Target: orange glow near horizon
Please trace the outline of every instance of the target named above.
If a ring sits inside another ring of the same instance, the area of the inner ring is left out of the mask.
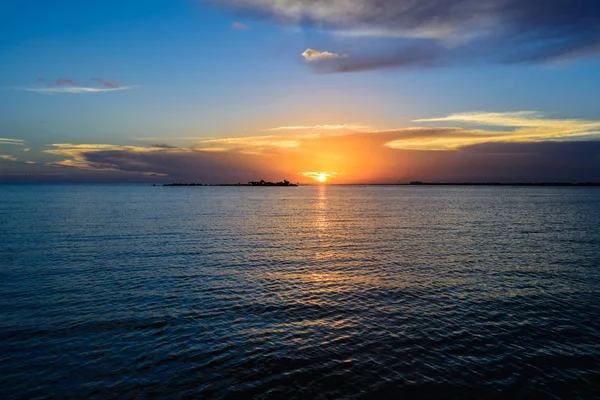
[[[316,180],[321,183],[325,183],[327,180],[327,175],[323,173],[321,173],[317,175]]]

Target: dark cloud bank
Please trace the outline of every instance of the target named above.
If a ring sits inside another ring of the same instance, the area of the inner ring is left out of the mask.
[[[263,0],[203,0],[209,3],[227,7],[235,12],[284,24],[310,26],[337,34],[396,37],[386,48],[375,51],[363,50],[346,58],[332,59],[311,63],[319,72],[348,72],[395,67],[414,67],[480,63],[535,63],[597,57],[600,53],[600,1],[596,0],[351,0],[344,2],[333,2],[329,0],[283,0],[278,2]]]

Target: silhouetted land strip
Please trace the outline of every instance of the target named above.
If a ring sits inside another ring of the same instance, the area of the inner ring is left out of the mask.
[[[269,187],[297,187],[299,184],[293,184],[286,180],[279,182],[270,182],[262,180],[260,181],[252,181],[245,184],[237,183],[239,184],[213,184],[191,183],[175,183],[165,184],[162,186],[246,186]]]
[[[413,182],[402,184],[399,185],[422,186],[541,186],[545,187],[560,186],[581,186],[585,187],[594,186],[600,186],[600,182],[515,182],[511,183],[495,182],[468,182],[446,183],[413,181]]]
[[[341,186],[508,186],[531,187],[600,187],[600,182],[512,182],[508,183],[504,182],[428,182],[414,181],[409,183],[387,184],[350,184]],[[267,187],[297,187],[299,184],[293,184],[286,180],[279,182],[253,181],[244,184],[240,183],[234,184],[213,184],[191,183],[174,183],[164,184],[163,186],[213,186],[227,187],[231,186],[235,187],[239,186],[244,187],[250,186]]]

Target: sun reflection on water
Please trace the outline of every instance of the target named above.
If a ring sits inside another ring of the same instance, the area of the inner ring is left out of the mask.
[[[326,185],[320,185],[318,188],[316,205],[315,216],[315,226],[320,234],[326,234],[327,227],[329,226],[328,213],[327,187]]]

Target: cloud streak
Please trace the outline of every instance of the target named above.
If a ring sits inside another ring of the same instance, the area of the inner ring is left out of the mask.
[[[263,131],[295,131],[314,130],[318,131],[323,130],[327,131],[340,130],[366,131],[369,130],[369,127],[362,125],[350,124],[346,124],[330,125],[324,124],[326,125],[311,125],[305,126],[301,125],[291,126],[283,126],[272,128],[266,129]]]
[[[119,91],[130,90],[135,88],[138,86],[133,85],[129,86],[126,86],[111,88],[84,87],[80,86],[58,87],[17,87],[14,89],[18,90],[42,94],[82,94],[99,93]]]
[[[18,145],[23,146],[25,142],[24,141],[19,139],[5,138],[0,138],[0,144],[5,145]]]
[[[387,147],[399,149],[426,150],[452,150],[479,143],[500,142],[531,142],[600,139],[600,121],[571,119],[546,119],[542,113],[527,111],[516,112],[495,113],[485,112],[459,113],[437,118],[419,119],[413,121],[426,123],[437,122],[447,122],[505,128],[501,130],[489,130],[458,128],[422,128],[416,131],[416,135],[404,136],[386,143]]]

